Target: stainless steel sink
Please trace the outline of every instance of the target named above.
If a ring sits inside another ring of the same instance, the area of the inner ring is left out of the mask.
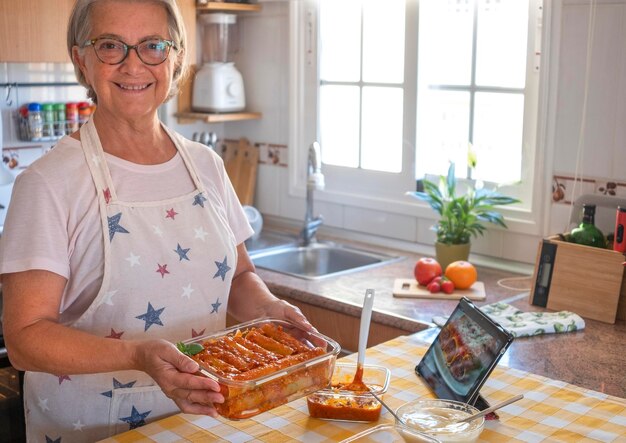
[[[344,274],[349,272],[358,271],[390,263],[403,258],[349,247],[331,242],[314,242],[307,246],[299,246],[295,244],[280,246],[262,250],[249,252],[252,260],[256,267],[311,280]]]

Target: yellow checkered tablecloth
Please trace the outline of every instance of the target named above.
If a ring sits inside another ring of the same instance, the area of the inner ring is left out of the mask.
[[[482,388],[481,393],[492,404],[520,393],[524,394],[524,399],[499,410],[500,420],[488,420],[479,441],[489,442],[626,442],[626,400],[499,365]],[[305,399],[300,399],[247,420],[235,421],[185,414],[178,414],[102,441],[119,443],[150,442],[166,443],[187,441],[194,442],[225,441],[234,442],[285,442],[289,441],[320,442],[340,441],[377,424],[394,421],[390,414],[384,409],[379,423],[368,424],[317,420],[309,417]],[[422,397],[433,397],[427,386],[414,374],[414,367],[426,350],[425,344],[416,342],[411,336],[403,336],[367,350],[366,364],[385,366],[391,369],[391,384],[383,400],[394,410],[406,402]],[[354,354],[345,360],[354,360]]]

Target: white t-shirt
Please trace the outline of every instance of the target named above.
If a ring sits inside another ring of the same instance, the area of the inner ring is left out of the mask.
[[[80,142],[66,135],[53,149],[22,172],[16,179],[0,243],[0,274],[11,273],[35,269],[51,271],[68,279],[60,306],[61,322],[66,324],[74,321],[87,309],[97,295],[102,281],[104,266],[103,236],[96,191]],[[155,165],[142,165],[133,163],[105,153],[106,158],[118,199],[124,201],[155,201],[176,197],[193,191],[195,186],[179,153],[166,163]],[[185,140],[185,144],[212,203],[222,206],[218,209],[225,214],[238,245],[253,233],[226,172],[221,158],[213,151],[201,144]]]

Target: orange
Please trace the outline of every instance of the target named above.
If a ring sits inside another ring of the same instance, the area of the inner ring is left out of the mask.
[[[455,261],[447,266],[445,272],[445,276],[454,283],[455,289],[469,289],[477,280],[477,270],[472,264],[466,261]]]

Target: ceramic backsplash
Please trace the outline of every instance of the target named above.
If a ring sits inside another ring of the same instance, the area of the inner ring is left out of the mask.
[[[55,142],[28,142],[20,141],[18,137],[18,121],[17,116],[18,110],[21,105],[33,102],[77,102],[86,100],[86,89],[77,84],[72,64],[48,63],[0,63],[0,99],[0,115],[2,132],[2,159],[11,172],[16,175],[53,146]],[[0,186],[0,226],[3,225],[12,190],[12,185]],[[28,86],[33,83],[46,85]]]
[[[578,196],[588,194],[594,194],[618,197],[626,199],[626,181],[619,181],[615,179],[582,177],[578,177],[578,181],[574,176],[562,175],[553,175],[552,184],[552,199],[553,203],[562,204],[571,204]]]

